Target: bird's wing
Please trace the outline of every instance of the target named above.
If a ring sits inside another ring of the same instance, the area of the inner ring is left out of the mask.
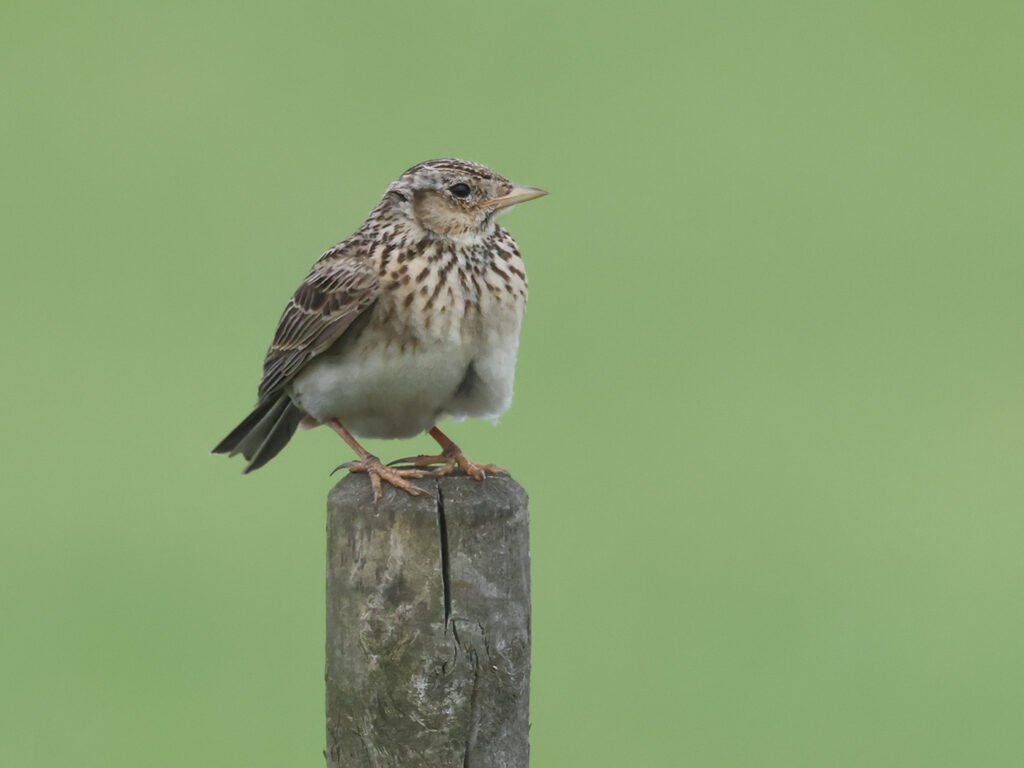
[[[290,300],[281,318],[273,341],[267,353],[259,389],[259,398],[261,402],[284,387],[308,361],[325,350],[345,332],[357,317],[373,304],[379,293],[379,282],[372,263],[363,250],[343,242],[322,256]]]

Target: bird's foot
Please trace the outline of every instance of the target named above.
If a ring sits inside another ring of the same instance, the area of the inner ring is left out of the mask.
[[[408,463],[417,468],[427,468],[440,464],[432,473],[437,477],[442,477],[451,473],[457,466],[468,475],[478,481],[483,481],[488,474],[508,474],[506,470],[496,465],[490,464],[478,464],[469,460],[453,442],[438,455],[421,455],[414,457],[409,457],[390,462],[389,466]]]
[[[351,472],[366,472],[370,478],[374,502],[380,501],[382,491],[382,481],[386,482],[393,486],[414,496],[426,494],[425,491],[408,482],[405,478],[419,479],[429,474],[419,469],[402,469],[383,464],[376,456],[368,454],[364,458],[344,463],[335,468],[332,473],[343,468],[347,469]]]

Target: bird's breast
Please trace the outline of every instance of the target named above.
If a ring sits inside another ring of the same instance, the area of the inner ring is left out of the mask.
[[[485,251],[475,248],[461,248],[453,244],[436,243],[418,252],[400,252],[383,261],[380,268],[381,293],[372,322],[396,338],[401,338],[410,344],[427,343],[457,344],[492,343],[512,329],[517,337],[526,305],[528,286],[524,266],[512,240],[507,248],[493,244]]]
[[[400,251],[381,261],[379,269],[380,294],[364,327],[352,338],[343,337],[333,348],[309,363],[292,383],[292,394],[300,406],[319,421],[337,417],[357,434],[372,437],[407,437],[426,430],[443,416],[496,418],[510,406],[519,334],[527,297],[526,274],[513,242],[512,248],[488,259],[441,245],[416,252]]]

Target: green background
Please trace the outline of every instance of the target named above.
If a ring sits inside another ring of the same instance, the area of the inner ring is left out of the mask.
[[[0,31],[3,402],[0,562],[0,766],[322,766],[324,502],[331,468],[351,455],[326,429],[302,434],[266,470],[241,478],[242,463],[207,454],[253,403],[262,357],[284,303],[320,252],[351,233],[401,170],[430,156],[466,156],[552,193],[504,218],[525,253],[532,284],[513,407],[498,428],[471,422],[450,429],[472,458],[506,465],[531,493],[534,595],[533,758],[534,766],[1018,766],[1024,763],[1024,189],[1024,4],[1008,3],[860,2],[516,3],[3,3]],[[429,448],[423,439],[369,446],[391,459]]]

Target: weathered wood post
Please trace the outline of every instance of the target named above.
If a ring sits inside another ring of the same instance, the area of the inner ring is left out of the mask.
[[[328,768],[527,768],[529,756],[530,592],[527,494],[509,476],[489,476],[480,484],[463,474],[415,481],[428,495],[414,497],[385,485],[383,498],[375,505],[366,476],[349,475],[336,485],[328,497],[326,691]]]

